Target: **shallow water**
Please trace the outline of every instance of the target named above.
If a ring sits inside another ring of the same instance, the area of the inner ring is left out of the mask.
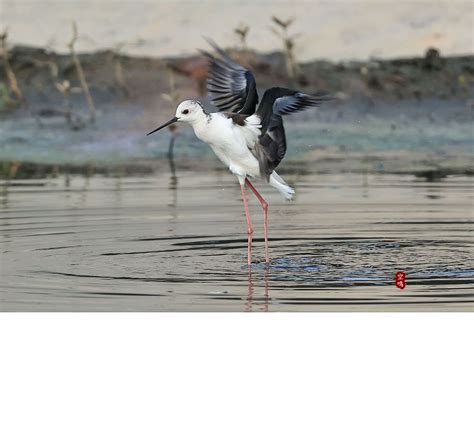
[[[321,174],[285,177],[297,190],[297,200],[287,203],[267,185],[256,183],[270,203],[270,267],[263,264],[262,219],[260,207],[252,198],[251,211],[255,229],[254,263],[250,272],[246,265],[246,226],[238,184],[227,172],[192,173],[179,171],[177,178],[166,173],[143,177],[65,176],[36,180],[0,181],[1,297],[0,308],[4,311],[371,311],[474,310],[474,267],[472,261],[472,178],[453,176],[438,182],[427,182],[408,175]],[[397,271],[406,271],[407,284],[404,290],[396,288],[394,278]]]

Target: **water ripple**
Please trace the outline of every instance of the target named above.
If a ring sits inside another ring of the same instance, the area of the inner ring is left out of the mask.
[[[72,193],[61,178],[4,187],[0,216],[0,240],[2,244],[1,310],[136,311],[329,311],[472,310],[474,298],[474,267],[472,263],[472,207],[464,180],[439,182],[440,199],[418,198],[424,184],[399,176],[385,176],[382,185],[374,177],[374,185],[354,184],[354,177],[337,176],[338,187],[331,186],[331,176],[305,176],[306,184],[299,188],[297,200],[291,204],[285,203],[263,186],[270,203],[270,242],[271,264],[264,263],[260,207],[253,201],[251,207],[255,231],[252,269],[246,266],[246,248],[245,221],[237,189],[229,176],[224,185],[216,184],[212,175],[183,176],[168,190],[162,183],[166,176],[112,178],[90,177],[87,182],[76,180],[79,186]],[[395,274],[398,270],[406,272],[406,289],[400,290],[395,285]]]

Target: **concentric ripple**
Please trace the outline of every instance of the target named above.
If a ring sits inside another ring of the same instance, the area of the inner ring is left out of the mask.
[[[270,240],[271,264],[263,263],[262,214],[258,203],[251,201],[251,211],[255,229],[254,264],[250,270],[246,265],[246,226],[238,188],[231,176],[211,172],[207,175],[186,173],[170,178],[167,174],[145,177],[62,177],[40,180],[20,180],[0,182],[1,297],[0,308],[4,311],[355,311],[472,310],[474,306],[474,268],[472,264],[472,181],[465,177],[451,177],[439,182],[425,182],[410,176],[311,175],[285,177],[296,186],[298,197],[293,203],[285,203],[264,184],[259,186],[270,203]],[[395,273],[406,272],[406,289],[395,287]],[[434,188],[439,198],[431,198]]]

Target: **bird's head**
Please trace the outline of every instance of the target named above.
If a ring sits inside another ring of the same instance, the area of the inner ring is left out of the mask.
[[[177,122],[183,122],[192,124],[196,122],[205,117],[205,113],[202,105],[197,101],[191,100],[187,100],[180,103],[177,108],[176,112],[175,117],[170,120],[156,129],[146,135],[149,135],[170,125]]]
[[[187,100],[180,103],[177,108],[176,113],[176,117],[179,121],[184,122],[191,123],[199,119],[203,116],[204,112],[202,105],[198,102],[193,100]]]

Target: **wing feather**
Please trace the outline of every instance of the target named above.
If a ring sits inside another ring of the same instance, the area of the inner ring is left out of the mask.
[[[284,88],[275,87],[270,89],[265,92],[256,114],[261,120],[261,134],[254,150],[257,158],[259,161],[261,174],[268,179],[271,174],[285,156],[287,146],[283,123],[282,116],[286,115],[312,107],[317,106],[326,101],[335,99],[323,91],[313,95],[304,94],[300,92]]]
[[[202,52],[209,59],[209,69],[207,81],[207,89],[212,98],[211,100],[216,107],[221,111],[230,111],[236,113],[249,115],[254,114],[258,101],[255,79],[252,72],[242,66],[232,59],[220,48],[214,42],[208,41],[216,51],[215,56],[207,52]]]

